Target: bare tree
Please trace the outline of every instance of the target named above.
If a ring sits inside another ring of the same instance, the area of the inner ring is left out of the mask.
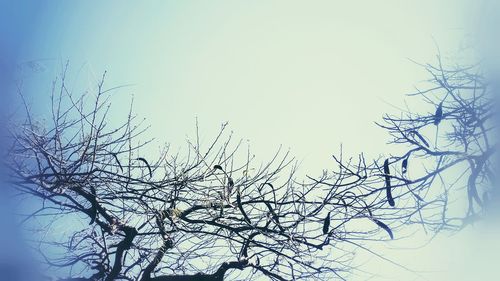
[[[147,127],[136,123],[132,110],[123,123],[113,127],[109,125],[110,89],[104,89],[104,75],[93,94],[77,95],[67,89],[65,71],[54,83],[49,123],[34,115],[25,101],[26,120],[12,123],[10,130],[11,144],[7,165],[12,172],[11,181],[16,191],[15,199],[24,207],[22,224],[33,234],[31,243],[42,259],[48,272],[66,280],[222,280],[229,275],[231,280],[245,280],[265,276],[273,280],[290,280],[314,278],[343,279],[350,270],[351,252],[341,245],[361,245],[360,240],[376,240],[393,238],[393,233],[386,220],[396,221],[391,209],[382,208],[386,199],[373,191],[363,156],[343,164],[342,156],[335,158],[339,168],[335,174],[299,181],[295,177],[296,167],[288,152],[278,151],[268,162],[259,165],[249,151],[242,150],[241,143],[234,142],[223,126],[213,142],[204,148],[198,137],[188,144],[187,152],[171,154],[167,145],[153,156],[145,152],[152,141],[140,139]]]
[[[493,199],[498,200],[498,191],[495,187],[494,156],[498,145],[496,141],[495,104],[492,86],[485,77],[480,64],[476,65],[445,67],[439,55],[437,65],[421,65],[426,69],[430,76],[425,90],[419,90],[409,95],[416,104],[421,103],[420,107],[430,108],[428,113],[420,113],[409,108],[401,111],[400,115],[385,115],[384,122],[378,125],[388,131],[392,137],[391,143],[396,144],[405,151],[397,156],[390,157],[390,165],[398,172],[391,176],[393,183],[392,189],[397,193],[396,198],[404,201],[400,204],[407,207],[411,205],[414,211],[408,219],[409,223],[422,223],[436,231],[444,229],[458,230],[480,218],[482,213],[490,207]]]
[[[368,248],[365,242],[395,239],[395,230],[404,225],[415,223],[437,230],[462,227],[478,214],[476,206],[487,206],[493,180],[492,157],[496,144],[491,141],[493,112],[492,100],[487,83],[474,66],[445,70],[440,63],[438,67],[426,65],[435,86],[414,95],[431,105],[431,114],[419,114],[409,109],[398,116],[385,115],[382,127],[390,132],[393,143],[406,145],[404,153],[367,163],[364,157],[346,158],[341,154],[333,157],[336,168],[321,175],[300,180],[295,176],[297,167],[289,153],[278,151],[266,164],[259,164],[254,157],[227,133],[225,123],[211,144],[203,146],[198,135],[184,153],[171,153],[167,145],[154,155],[147,152],[153,141],[141,139],[147,127],[137,123],[131,110],[124,122],[112,127],[108,118],[110,89],[104,89],[104,75],[92,95],[76,95],[69,91],[65,81],[65,70],[54,84],[49,123],[33,115],[26,102],[26,121],[12,123],[10,138],[12,145],[7,162],[19,204],[26,205],[22,223],[33,235],[31,243],[37,250],[48,271],[65,280],[225,280],[247,280],[264,276],[272,280],[343,279],[356,268],[351,266],[354,249],[362,249],[389,261]],[[465,218],[450,215],[452,194],[459,194],[463,177],[467,177],[465,192],[468,204]]]

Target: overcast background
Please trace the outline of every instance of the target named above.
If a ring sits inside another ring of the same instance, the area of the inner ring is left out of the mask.
[[[324,169],[334,169],[331,155],[338,152],[341,143],[346,154],[366,153],[369,158],[396,153],[399,148],[387,145],[388,135],[374,124],[385,113],[397,113],[408,99],[404,95],[410,93],[427,78],[425,70],[410,60],[425,63],[434,63],[439,48],[443,55],[463,59],[474,58],[476,54],[470,50],[483,23],[487,5],[482,1],[446,0],[394,1],[150,1],[138,3],[123,1],[43,1],[2,3],[10,12],[2,21],[2,30],[12,41],[3,46],[3,60],[15,64],[24,64],[25,91],[41,113],[49,108],[48,99],[52,80],[60,71],[66,60],[70,61],[70,76],[76,91],[95,86],[96,81],[107,71],[106,86],[129,85],[112,92],[112,102],[119,118],[134,97],[135,112],[152,126],[148,134],[161,142],[170,142],[174,148],[183,146],[189,136],[194,136],[195,120],[199,120],[202,139],[209,141],[218,131],[221,123],[228,121],[237,138],[248,139],[251,150],[260,161],[266,161],[280,145],[290,150],[300,163],[302,173],[317,175]],[[417,271],[420,275],[403,270],[377,258],[361,254],[357,262],[363,265],[362,269],[379,276],[369,280],[492,280],[499,259],[494,250],[500,248],[490,223],[469,228],[453,237],[443,233],[425,247],[417,249],[431,237],[420,234],[406,241],[378,246],[385,256]],[[355,275],[348,280],[367,280],[367,276]],[[433,109],[414,108],[425,112]],[[34,59],[37,64],[26,64]]]

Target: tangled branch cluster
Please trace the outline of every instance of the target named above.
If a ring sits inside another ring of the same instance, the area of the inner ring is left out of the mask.
[[[405,154],[368,164],[362,155],[357,158],[343,159],[342,154],[334,158],[337,168],[318,177],[309,177],[302,182],[296,179],[294,159],[279,150],[266,164],[259,165],[249,152],[243,154],[240,142],[233,145],[231,135],[227,136],[224,124],[214,140],[205,149],[197,136],[195,143],[189,141],[187,153],[172,154],[167,146],[154,156],[144,153],[152,142],[139,139],[147,128],[135,123],[136,118],[131,112],[124,123],[111,127],[109,123],[109,90],[103,89],[104,77],[99,83],[94,96],[72,94],[65,85],[65,72],[53,88],[50,124],[43,124],[26,108],[26,121],[16,123],[11,129],[11,148],[7,163],[12,173],[11,182],[15,188],[20,205],[26,205],[23,222],[33,233],[33,244],[49,271],[63,280],[219,280],[231,275],[231,280],[245,280],[262,276],[275,280],[290,280],[344,278],[351,269],[352,250],[349,246],[364,248],[363,241],[394,238],[394,230],[407,223],[418,223],[439,228],[452,225],[453,219],[446,215],[449,191],[455,185],[445,185],[444,192],[428,193],[435,180],[452,167],[464,163],[468,163],[468,218],[475,213],[474,205],[485,206],[488,200],[479,198],[483,182],[493,180],[490,159],[496,144],[490,143],[492,108],[486,86],[480,75],[469,74],[468,69],[448,70],[428,66],[436,87],[416,94],[437,108],[432,114],[424,115],[407,112],[398,117],[385,116],[383,126],[393,137],[393,142],[407,144],[409,148]],[[438,128],[434,147],[427,133],[429,127]],[[423,159],[433,168],[420,168],[420,175],[414,163]]]

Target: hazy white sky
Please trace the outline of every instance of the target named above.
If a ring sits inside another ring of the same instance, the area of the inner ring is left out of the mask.
[[[47,96],[50,88],[49,82],[58,71],[60,62],[70,59],[72,75],[82,83],[92,83],[107,69],[107,85],[111,87],[126,84],[134,85],[114,92],[113,106],[122,109],[135,97],[136,113],[152,125],[151,135],[176,147],[183,145],[187,135],[193,136],[196,116],[200,123],[202,136],[207,142],[216,133],[221,123],[228,120],[237,137],[250,140],[251,149],[262,162],[281,145],[290,149],[301,163],[301,170],[314,175],[333,164],[330,159],[342,143],[347,153],[365,152],[375,157],[397,151],[387,144],[388,136],[373,124],[386,112],[398,112],[390,104],[402,106],[407,93],[427,77],[422,69],[410,61],[433,62],[437,51],[436,42],[444,54],[457,55],[467,44],[468,36],[478,20],[479,1],[451,0],[391,1],[152,1],[140,4],[122,1],[98,2],[53,1],[48,5],[39,4],[39,11],[33,14],[30,38],[21,49],[19,61],[39,59],[46,70],[30,78],[48,83],[32,97],[39,100]],[[445,272],[424,273],[428,280],[477,280],[464,273],[466,259],[476,254],[469,246],[481,230],[475,229],[449,239],[443,235],[422,250],[400,250],[382,249],[386,256],[417,270]],[[379,275],[375,280],[427,280],[372,258],[363,269]],[[429,237],[418,237],[413,242],[420,243]],[[365,277],[353,277],[349,280],[365,280]]]
[[[426,77],[422,69],[407,59],[423,62],[432,61],[436,54],[435,39],[443,51],[456,52],[464,41],[464,23],[470,7],[461,1],[387,1],[376,3],[372,1],[257,1],[252,3],[243,1],[162,1],[140,5],[127,5],[122,2],[96,3],[98,2],[62,2],[58,5],[41,6],[32,42],[25,52],[27,59],[48,58],[58,62],[70,59],[74,73],[83,65],[98,77],[108,69],[108,85],[135,84],[116,95],[119,102],[128,103],[132,93],[136,98],[137,112],[152,123],[155,136],[179,144],[193,128],[195,115],[199,118],[202,128],[212,133],[224,121],[228,121],[239,136],[250,139],[256,153],[265,155],[280,144],[291,148],[294,154],[313,165],[321,158],[321,168],[342,141],[349,152],[376,151],[384,145],[387,136],[371,123],[390,109],[383,101],[402,106],[403,94],[410,92],[417,83]],[[369,143],[363,136],[371,136]]]

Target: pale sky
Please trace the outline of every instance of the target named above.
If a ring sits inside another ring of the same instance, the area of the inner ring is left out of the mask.
[[[32,97],[38,101],[48,97],[51,79],[59,72],[61,61],[70,60],[70,71],[76,86],[92,85],[104,71],[108,71],[106,83],[109,87],[132,84],[113,93],[113,106],[123,110],[134,96],[136,113],[152,126],[149,135],[179,148],[188,136],[194,136],[195,118],[199,120],[202,138],[208,141],[216,134],[222,122],[228,121],[237,138],[248,139],[253,153],[263,162],[280,146],[290,149],[300,162],[301,172],[316,175],[333,165],[331,158],[342,143],[346,153],[353,156],[362,151],[372,157],[399,152],[398,148],[386,144],[390,137],[374,124],[385,112],[397,113],[398,109],[389,104],[404,107],[405,95],[427,77],[425,71],[409,59],[425,63],[435,61],[438,46],[444,55],[458,55],[467,45],[479,19],[480,1],[450,0],[393,1],[149,1],[140,5],[126,1],[52,1],[39,4],[31,14],[26,29],[30,32],[18,51],[18,61],[40,60],[42,71],[27,75],[27,88],[36,87],[37,91]],[[477,233],[488,232],[479,226],[450,238],[444,234],[422,249],[390,250],[397,247],[408,247],[408,241],[382,247],[385,255],[415,270],[421,270],[427,279],[397,268],[387,262],[371,258],[362,269],[378,275],[374,280],[475,280],[466,264],[472,260],[487,269],[495,258],[481,259],[471,241],[489,241]],[[417,235],[411,242],[412,247],[424,243],[430,236]],[[348,280],[366,280],[366,276],[353,276]],[[484,242],[477,246],[490,249],[491,244]],[[39,102],[41,112],[45,103]],[[363,262],[368,258],[362,255]]]

